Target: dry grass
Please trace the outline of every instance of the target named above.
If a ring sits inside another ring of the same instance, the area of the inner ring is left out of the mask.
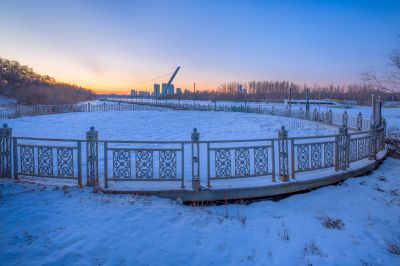
[[[396,255],[400,256],[400,245],[398,243],[392,242],[393,243],[388,243],[387,250],[391,253],[395,255]]]
[[[242,225],[245,226],[246,224],[247,219],[245,215],[246,214],[241,214],[240,215],[239,210],[237,210],[237,218]]]
[[[63,192],[64,192],[64,196],[71,197],[71,193],[68,186],[64,185],[62,188]]]
[[[365,185],[363,186],[367,185],[367,182],[365,180],[359,183],[361,185]]]
[[[324,217],[322,223],[323,226],[327,228],[341,230],[343,229],[345,225],[342,219],[336,219],[329,217]]]
[[[380,186],[376,184],[374,188],[376,190],[380,192],[385,192],[385,190],[383,190]]]
[[[321,250],[319,248],[315,241],[311,241],[308,245],[306,242],[304,249],[304,256],[308,254],[315,256],[321,256],[323,255]]]
[[[280,237],[284,240],[289,241],[290,239],[289,233],[284,223],[282,223],[282,230],[283,231],[279,232]]]
[[[387,182],[387,178],[384,176],[380,176],[379,175],[378,180],[381,181]]]
[[[393,135],[385,139],[385,140],[388,145],[388,150],[389,148],[388,155],[393,157],[397,159],[400,159],[400,141],[399,136],[397,136],[393,134],[389,134],[389,135]]]
[[[400,195],[398,191],[400,189],[392,189],[394,190],[390,190],[390,194],[393,196],[399,196]]]

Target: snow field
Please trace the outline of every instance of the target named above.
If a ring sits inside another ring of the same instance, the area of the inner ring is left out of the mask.
[[[164,110],[136,110],[134,111],[114,111],[83,113],[72,113],[25,117],[0,121],[8,123],[13,129],[14,136],[22,136],[52,138],[70,138],[85,139],[85,133],[93,125],[99,132],[99,138],[106,140],[173,140],[188,141],[193,128],[197,128],[200,133],[201,140],[224,140],[268,138],[276,138],[281,125],[289,130],[289,136],[307,136],[336,134],[339,130],[333,126],[324,125],[320,123],[292,118],[247,113],[219,112],[186,111]]]
[[[233,204],[221,206],[185,207],[176,202],[152,197],[134,197],[127,195],[112,195],[92,194],[90,188],[84,190],[21,183],[1,179],[0,188],[0,265],[69,265],[73,264],[86,265],[272,265],[399,265],[400,256],[389,252],[392,244],[400,245],[400,232],[398,228],[400,216],[400,181],[397,174],[400,170],[400,161],[389,158],[371,175],[348,179],[340,185],[322,188],[309,193],[294,195],[279,201],[264,200],[247,205]],[[342,220],[343,225],[340,229],[323,226],[327,218]]]

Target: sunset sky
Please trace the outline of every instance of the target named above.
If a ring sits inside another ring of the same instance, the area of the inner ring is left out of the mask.
[[[368,70],[385,71],[388,55],[400,42],[400,1],[177,1],[82,1],[68,0],[37,1],[0,0],[0,57],[17,60],[22,64],[32,66],[37,73],[50,75],[61,81],[73,83],[101,92],[127,92],[132,89],[151,90],[154,82],[167,82],[174,69],[179,65],[181,69],[176,78],[175,87],[192,88],[193,81],[201,89],[212,89],[225,82],[234,81],[269,80],[288,80],[300,83],[314,84],[347,83],[360,82],[361,73]]]

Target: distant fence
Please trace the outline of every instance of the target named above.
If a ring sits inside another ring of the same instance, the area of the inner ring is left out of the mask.
[[[118,111],[141,110],[157,110],[162,108],[155,106],[146,106],[138,104],[114,103],[105,103],[97,104],[90,103],[82,104],[76,104],[54,105],[31,105],[33,106],[16,105],[12,107],[7,107],[0,110],[0,118],[14,118],[24,116],[44,115],[51,114],[67,113],[76,112],[84,112],[107,111]]]
[[[240,112],[264,114],[282,116],[303,119],[313,121],[322,122],[334,125],[340,126],[344,125],[351,129],[362,131],[370,130],[371,122],[370,118],[364,118],[360,112],[357,116],[349,116],[345,110],[343,114],[333,113],[331,109],[325,112],[316,109],[308,111],[304,110],[301,108],[297,110],[291,110],[287,108],[283,109],[278,109],[274,107],[262,107],[238,106],[228,105],[206,104],[192,104],[175,102],[161,101],[156,101],[153,99],[143,100],[145,99],[137,99],[126,96],[105,96],[99,99],[99,100],[111,102],[124,103],[129,103],[151,107],[167,108],[177,110],[215,111],[236,112]]]
[[[373,123],[359,116],[350,119],[346,112],[342,115],[334,114],[330,111],[306,113],[302,110],[292,111],[268,108],[214,106],[214,110],[223,111],[235,111],[286,116],[340,125],[338,134],[321,136],[288,137],[288,132],[283,126],[279,131],[277,137],[266,139],[226,140],[201,140],[200,133],[195,128],[186,141],[120,141],[99,139],[99,132],[92,128],[86,132],[86,139],[61,139],[20,137],[12,135],[12,129],[5,124],[0,130],[0,176],[18,178],[24,176],[77,180],[78,186],[98,184],[102,180],[102,186],[106,188],[113,182],[132,181],[141,182],[140,187],[155,189],[159,186],[153,181],[168,181],[173,183],[176,188],[183,188],[190,183],[193,190],[198,190],[203,184],[211,188],[220,180],[233,180],[230,182],[242,182],[248,178],[267,178],[274,182],[287,182],[291,179],[295,179],[299,173],[331,168],[335,171],[347,171],[351,164],[366,159],[375,160],[378,153],[385,149],[385,125],[379,114]],[[87,112],[96,111],[170,108],[175,109],[192,108],[186,105],[172,104],[156,104],[148,106],[121,103],[115,104],[104,103],[99,105],[86,104],[82,105],[16,107],[16,113],[20,115],[32,115],[68,112]],[[194,110],[210,110],[209,106],[195,106]],[[349,132],[349,127],[358,131]],[[379,108],[374,108],[375,114]]]
[[[29,106],[17,105],[0,109],[0,118],[14,118],[24,116],[42,115],[63,113],[78,112],[113,111],[146,110],[158,110],[166,108],[176,110],[218,111],[233,112],[240,112],[264,114],[291,117],[330,124],[340,126],[344,125],[351,129],[362,131],[370,130],[371,124],[371,120],[362,116],[361,112],[356,116],[349,116],[346,111],[342,114],[334,113],[330,110],[325,112],[315,109],[308,112],[302,109],[298,110],[281,109],[262,107],[255,107],[231,106],[223,105],[221,106],[213,105],[177,103],[171,102],[154,102],[138,101],[134,99],[126,97],[110,97],[101,98],[100,100],[107,101],[100,104],[94,104],[90,103],[82,104],[50,105],[35,105]],[[385,120],[381,122],[385,125]]]

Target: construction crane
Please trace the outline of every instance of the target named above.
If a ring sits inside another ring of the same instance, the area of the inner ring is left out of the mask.
[[[180,66],[178,66],[171,77],[167,84],[165,88],[165,97],[166,95],[165,100],[167,101],[168,90],[172,83],[176,75],[180,69]]]

